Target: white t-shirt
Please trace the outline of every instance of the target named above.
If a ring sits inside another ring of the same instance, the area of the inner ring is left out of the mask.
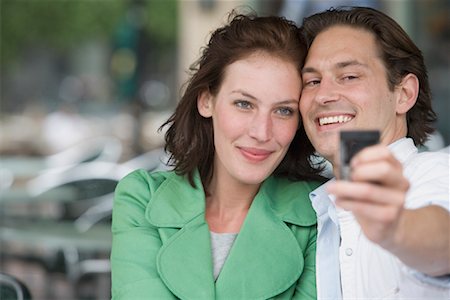
[[[213,275],[216,281],[222,268],[227,258],[232,246],[233,245],[238,233],[217,233],[210,231],[211,237],[211,246],[213,261]]]
[[[318,298],[323,299],[389,299],[450,299],[450,277],[432,278],[409,268],[394,256],[384,249],[368,240],[364,235],[351,212],[336,209],[334,202],[325,191],[326,184],[313,191],[310,195],[311,200],[318,217],[317,259],[316,263]],[[443,152],[425,152],[419,153],[412,140],[408,138],[403,138],[390,145],[390,149],[403,165],[404,169],[404,174],[410,182],[410,188],[407,194],[405,208],[417,208],[433,204],[449,209],[449,173],[450,167],[449,162],[450,154]],[[338,283],[342,282],[342,291]]]

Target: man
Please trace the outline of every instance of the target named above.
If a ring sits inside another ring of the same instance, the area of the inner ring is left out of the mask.
[[[332,9],[304,19],[303,28],[309,47],[309,51],[303,70],[304,87],[300,102],[300,109],[305,129],[316,150],[332,164],[335,176],[339,174],[339,131],[344,130],[376,129],[380,131],[380,144],[362,150],[352,159],[350,180],[333,180],[311,193],[310,197],[318,217],[317,263],[317,286],[319,299],[328,299],[446,299],[450,298],[450,270],[449,157],[448,153],[418,153],[416,147],[424,143],[428,134],[433,131],[431,124],[437,118],[431,107],[431,99],[426,70],[421,52],[396,22],[381,12],[368,8],[353,8],[345,10]]]

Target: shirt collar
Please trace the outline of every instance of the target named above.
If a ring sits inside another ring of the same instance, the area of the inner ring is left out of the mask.
[[[403,164],[410,156],[417,153],[418,151],[417,147],[414,144],[413,140],[410,138],[404,137],[390,144],[388,147],[396,158]]]
[[[333,178],[310,193],[310,200],[318,218],[321,219],[328,216],[336,225],[338,225],[338,221],[336,208],[335,203],[335,196],[328,194],[326,189],[329,183],[334,182],[336,178]]]

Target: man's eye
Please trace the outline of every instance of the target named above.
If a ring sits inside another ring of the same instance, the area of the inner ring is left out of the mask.
[[[347,81],[357,79],[358,77],[359,76],[351,75],[346,75],[348,76],[344,76],[343,79]]]
[[[233,104],[239,108],[244,109],[248,109],[252,108],[252,106],[250,102],[249,101],[241,100],[236,100]]]
[[[320,80],[316,79],[312,80],[308,80],[304,82],[306,83],[303,85],[308,86],[314,86],[320,84]]]

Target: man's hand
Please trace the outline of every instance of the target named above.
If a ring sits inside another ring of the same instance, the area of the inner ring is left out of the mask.
[[[409,186],[409,182],[403,175],[403,169],[401,163],[394,157],[386,146],[376,145],[364,149],[357,153],[351,162],[351,181],[339,181],[329,185],[328,192],[336,196],[336,204],[346,210],[352,211],[366,237],[372,241],[384,247],[388,247],[393,243],[400,238],[399,225],[401,221],[406,196]]]
[[[351,162],[351,181],[338,180],[328,185],[328,192],[336,196],[336,205],[352,212],[366,237],[373,242],[378,244],[396,256],[407,265],[421,272],[434,276],[450,274],[450,237],[448,233],[450,222],[450,213],[442,207],[431,205],[416,209],[406,209],[404,206],[409,185],[408,180],[404,177],[402,165],[390,152],[386,146],[376,145],[364,149],[357,153]]]

